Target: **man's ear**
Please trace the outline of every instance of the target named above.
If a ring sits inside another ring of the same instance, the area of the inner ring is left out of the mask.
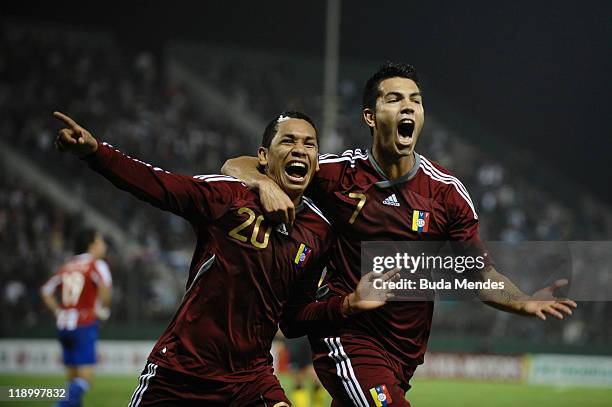
[[[373,129],[375,127],[376,123],[375,116],[375,111],[370,108],[365,108],[363,111],[363,116],[364,120],[368,126],[369,127]]]
[[[266,168],[268,164],[268,156],[267,158],[268,153],[268,149],[264,147],[259,147],[258,150],[258,163],[260,168]]]

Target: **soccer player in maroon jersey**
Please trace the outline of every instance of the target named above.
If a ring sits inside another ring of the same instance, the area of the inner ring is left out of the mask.
[[[112,279],[108,265],[103,259],[106,254],[107,246],[101,234],[92,229],[84,229],[78,232],[75,241],[75,255],[54,274],[41,288],[41,296],[48,309],[55,315],[59,338],[63,351],[63,362],[67,369],[68,379],[67,387],[68,391],[67,400],[59,402],[58,406],[80,405],[82,397],[89,388],[93,378],[93,367],[96,362],[95,346],[98,334],[98,321],[109,318],[112,287]],[[59,289],[60,301],[54,296]]]
[[[55,144],[58,149],[73,152],[116,186],[157,207],[183,217],[192,224],[197,236],[197,243],[190,268],[184,297],[173,319],[154,347],[129,406],[167,406],[182,405],[231,406],[286,406],[289,402],[273,373],[270,349],[284,306],[291,300],[301,304],[305,298],[312,298],[321,274],[321,260],[334,240],[327,220],[311,200],[301,195],[318,169],[318,147],[316,130],[310,118],[300,112],[285,112],[271,121],[265,129],[258,153],[258,163],[291,199],[297,215],[292,225],[270,223],[264,219],[257,196],[236,178],[220,175],[185,176],[171,173],[127,156],[105,143],[99,143],[89,132],[61,113],[54,114],[68,126],[60,131]],[[340,307],[337,297],[301,309],[304,321],[331,322],[353,312],[354,307]],[[361,295],[352,293],[358,311],[382,305],[385,301],[360,301]]]
[[[480,246],[478,231],[479,220],[471,199],[464,185],[447,170],[415,151],[415,146],[424,123],[423,101],[415,69],[411,65],[387,63],[366,82],[363,97],[363,117],[372,134],[372,150],[349,150],[340,155],[325,155],[320,157],[320,168],[307,192],[328,216],[337,235],[337,243],[328,263],[330,293],[342,297],[341,304],[352,303],[348,293],[352,292],[360,277],[361,241],[439,241],[450,240],[466,242]],[[434,304],[430,301],[391,302],[373,312],[357,314],[338,323],[331,329],[313,329],[309,331],[315,369],[322,383],[334,398],[333,406],[410,406],[404,395],[410,387],[409,381],[418,365],[422,363],[430,331]],[[479,298],[491,306],[507,311],[546,319],[547,313],[560,319],[577,305],[572,301],[553,298],[552,292],[564,282],[559,282],[531,296],[524,294],[489,263],[482,273],[482,280],[504,281],[505,290],[487,290],[479,292]],[[289,222],[294,218],[293,206],[280,190],[256,171],[253,157],[241,157],[227,162],[221,171],[240,178],[259,194],[265,211],[270,217],[279,216]],[[282,325],[300,335],[301,314],[289,314]]]

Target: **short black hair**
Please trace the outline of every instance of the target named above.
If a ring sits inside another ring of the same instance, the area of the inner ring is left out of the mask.
[[[370,108],[374,108],[380,92],[379,86],[382,81],[389,78],[400,77],[413,80],[420,89],[420,82],[415,68],[411,65],[403,63],[396,63],[387,61],[368,79],[364,87],[363,94],[363,109]]]
[[[87,252],[91,243],[93,243],[99,233],[95,229],[91,228],[83,228],[76,233],[74,240],[74,250],[76,254],[79,254]]]
[[[307,121],[315,130],[315,135],[318,140],[318,134],[317,129],[313,121],[307,114],[297,111],[283,111],[280,115],[276,116],[269,122],[264,131],[262,136],[261,147],[269,148],[272,140],[276,134],[278,130],[278,123],[281,118],[286,118],[301,119]]]

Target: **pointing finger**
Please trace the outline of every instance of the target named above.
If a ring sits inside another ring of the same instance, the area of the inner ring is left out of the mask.
[[[61,120],[66,124],[74,129],[75,129],[79,127],[77,123],[68,116],[60,112],[56,111],[52,114],[58,119]]]

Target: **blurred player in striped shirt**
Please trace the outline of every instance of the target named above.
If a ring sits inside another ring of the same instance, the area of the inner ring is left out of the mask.
[[[77,234],[75,242],[75,255],[56,272],[41,288],[41,295],[46,306],[55,315],[59,338],[63,351],[63,362],[67,369],[68,379],[68,400],[59,402],[57,406],[80,406],[83,394],[88,390],[93,378],[93,368],[96,362],[96,346],[99,320],[106,320],[110,315],[110,306],[112,286],[112,277],[107,263],[103,260],[107,251],[107,245],[102,235],[93,229],[84,229]],[[56,295],[59,291],[59,302]]]

